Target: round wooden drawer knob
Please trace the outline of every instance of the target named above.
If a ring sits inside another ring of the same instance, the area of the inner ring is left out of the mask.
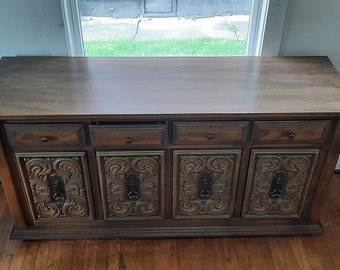
[[[133,141],[134,140],[130,137],[128,137],[127,136],[126,141],[127,144],[131,144]]]

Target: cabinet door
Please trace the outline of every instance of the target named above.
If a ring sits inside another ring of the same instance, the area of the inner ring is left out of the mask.
[[[279,149],[275,150],[252,150],[251,161],[248,173],[247,185],[245,199],[243,207],[243,216],[251,218],[266,218],[270,217],[287,218],[295,218],[301,215],[304,205],[305,199],[309,189],[319,151],[318,149],[306,149],[302,150],[294,149]]]
[[[86,158],[84,152],[36,152],[32,153],[24,152],[16,152],[16,157],[21,176],[21,180],[24,186],[33,220],[37,222],[47,221],[76,220],[93,220],[93,210]]]
[[[174,153],[174,190],[175,194],[174,209],[174,218],[230,218],[233,214],[236,189],[240,162],[241,150],[201,150],[197,151],[191,150],[176,150]]]
[[[126,219],[153,219],[161,218],[164,212],[163,208],[164,176],[164,151],[115,151],[111,152],[97,152],[97,157],[102,198],[104,210],[104,218],[113,220]]]

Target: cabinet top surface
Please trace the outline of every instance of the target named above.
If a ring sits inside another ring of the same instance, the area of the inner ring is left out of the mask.
[[[55,57],[5,57],[0,60],[0,119],[22,119],[40,116],[81,116],[116,115],[120,116],[143,115],[176,115],[215,114],[305,114],[322,113],[340,114],[340,77],[327,57],[213,57],[117,58],[77,58]]]

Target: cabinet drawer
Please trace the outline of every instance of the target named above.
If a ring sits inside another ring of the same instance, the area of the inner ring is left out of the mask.
[[[173,136],[174,144],[205,144],[209,145],[214,144],[218,144],[237,143],[244,142],[246,139],[249,124],[246,122],[180,122],[175,122],[173,125]]]
[[[134,125],[130,126],[90,126],[92,144],[96,147],[121,147],[144,146],[157,146],[166,145],[167,141],[167,125]]]
[[[316,142],[317,143],[324,142],[325,138],[326,138],[328,129],[329,129],[330,121],[256,121],[254,125],[253,138],[253,142],[264,143],[306,143]]]
[[[69,124],[60,123],[56,124],[6,124],[5,127],[10,145],[14,147],[25,147],[29,148],[36,147],[73,147],[85,145],[85,141],[84,128],[82,124]]]

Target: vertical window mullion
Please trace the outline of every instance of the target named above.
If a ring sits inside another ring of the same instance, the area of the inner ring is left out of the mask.
[[[85,56],[84,48],[82,32],[81,28],[80,17],[77,0],[61,0],[61,4],[63,13],[65,29],[66,39],[68,48],[68,52],[69,56]]]

